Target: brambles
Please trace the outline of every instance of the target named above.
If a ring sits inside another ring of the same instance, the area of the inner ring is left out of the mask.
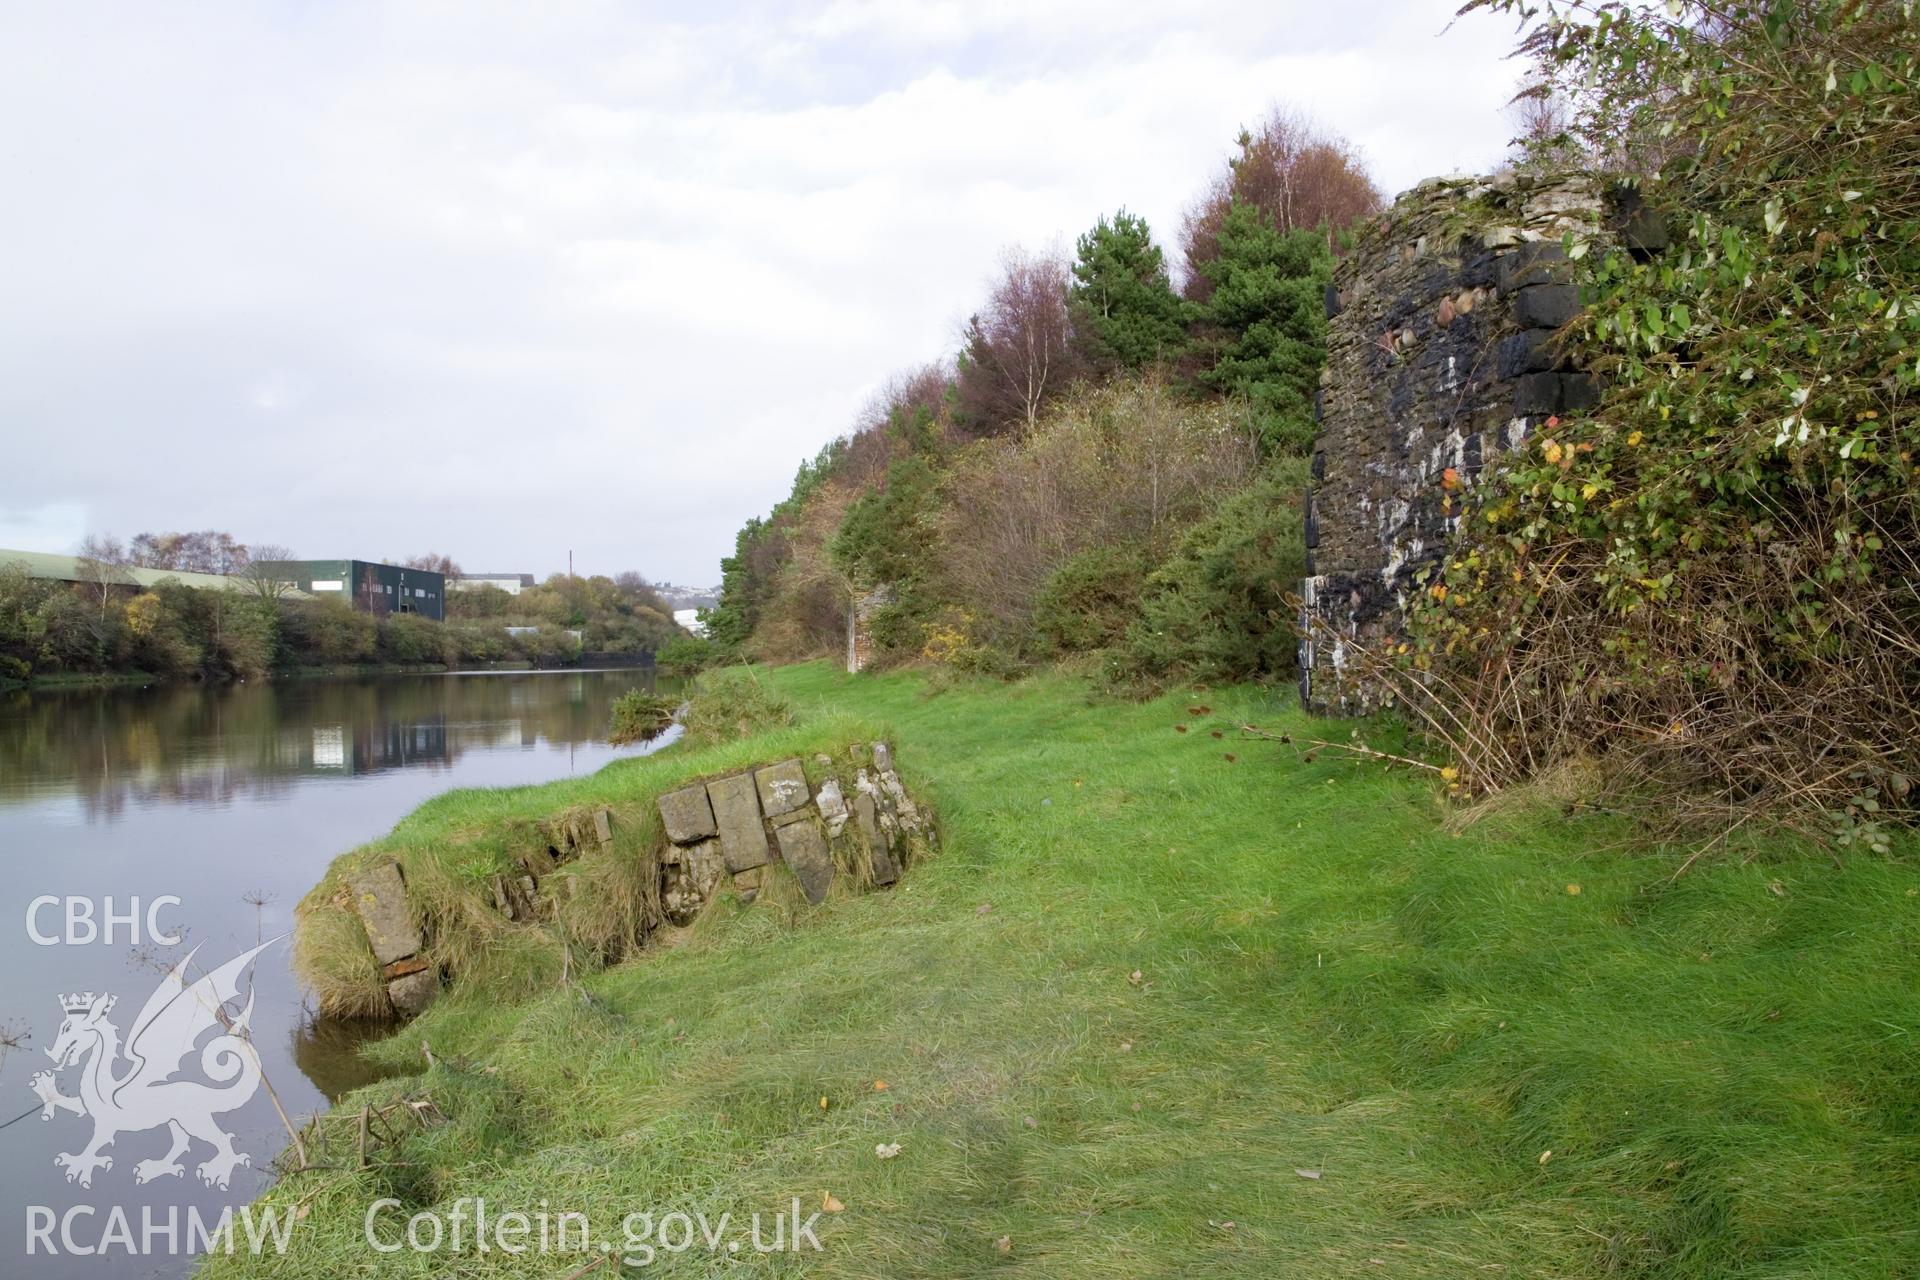
[[[1466,789],[1485,792],[1606,742],[1625,753],[1619,788],[1731,827],[1765,814],[1875,848],[1880,822],[1913,813],[1907,780],[1920,768],[1919,472],[1920,164],[1920,30],[1908,6],[1853,0],[1789,5],[1583,5],[1535,28],[1526,45],[1567,81],[1595,86],[1580,99],[1579,135],[1600,156],[1662,155],[1665,167],[1646,184],[1649,204],[1675,211],[1673,248],[1649,262],[1621,252],[1581,258],[1593,301],[1572,335],[1612,388],[1591,418],[1549,424],[1464,517],[1460,545],[1414,613],[1411,704],[1455,745]],[[1472,7],[1531,14],[1530,5],[1486,0]]]

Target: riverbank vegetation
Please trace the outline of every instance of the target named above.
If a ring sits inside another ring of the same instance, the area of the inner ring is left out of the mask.
[[[1193,673],[1220,679],[1285,676],[1294,662],[1284,600],[1304,571],[1299,510],[1323,348],[1325,286],[1346,225],[1379,207],[1379,196],[1349,147],[1299,117],[1281,112],[1239,137],[1236,154],[1196,202],[1183,229],[1178,276],[1145,220],[1122,209],[1081,235],[1071,261],[1014,251],[1003,264],[955,356],[898,377],[847,434],[801,468],[789,498],[742,529],[707,629],[714,652],[789,662],[842,649],[849,601],[876,593],[871,627],[880,663],[930,662],[959,671],[1014,673],[1058,659],[1085,663],[1127,686]]]
[[[1535,28],[1526,45],[1574,111],[1554,145],[1638,182],[1648,204],[1673,211],[1674,246],[1651,262],[1616,251],[1583,257],[1589,307],[1566,337],[1611,386],[1594,413],[1551,423],[1478,495],[1453,555],[1418,611],[1402,698],[1450,752],[1463,790],[1489,791],[1590,756],[1599,740],[1616,742],[1596,798],[1656,818],[1737,830],[1758,818],[1784,820],[1848,846],[1887,848],[1889,828],[1920,813],[1920,594],[1920,72],[1920,27],[1911,5],[1865,0],[1821,0],[1793,5],[1594,4]],[[1509,0],[1483,0],[1472,7],[1521,12]]]
[[[308,670],[409,669],[511,665],[552,666],[577,661],[579,653],[654,654],[685,635],[668,608],[638,576],[555,578],[513,597],[495,588],[448,593],[448,619],[444,623],[413,615],[372,616],[333,599],[293,598],[278,592],[198,587],[167,578],[146,589],[116,581],[110,570],[98,582],[72,583],[32,577],[22,566],[0,563],[0,683],[141,673],[152,680],[253,679]]]
[[[801,726],[717,749],[735,763],[801,749],[803,740],[886,733],[909,785],[940,814],[942,851],[892,889],[792,914],[720,907],[716,928],[566,984],[552,961],[522,1001],[457,990],[376,1050],[398,1077],[347,1098],[341,1112],[427,1093],[449,1122],[408,1136],[366,1171],[320,1171],[282,1180],[265,1200],[304,1211],[285,1259],[210,1258],[208,1276],[559,1275],[592,1259],[370,1252],[361,1233],[369,1204],[392,1195],[405,1215],[484,1195],[490,1212],[576,1209],[615,1239],[628,1212],[770,1213],[795,1198],[823,1212],[807,1275],[1271,1275],[1884,1276],[1920,1266],[1910,1215],[1920,1153],[1911,1119],[1920,997],[1909,978],[1920,941],[1920,874],[1906,844],[1893,859],[1782,844],[1672,878],[1673,859],[1646,857],[1619,818],[1516,799],[1461,828],[1424,775],[1386,772],[1305,742],[1325,731],[1281,691],[1182,687],[1154,701],[1114,701],[1059,673],[1014,682],[907,672],[847,677],[820,663],[757,674],[800,712]],[[422,851],[509,827],[515,813],[628,802],[673,769],[677,748],[547,788],[455,793],[424,808],[393,834],[393,844]],[[698,1251],[673,1265],[703,1274],[713,1261]]]

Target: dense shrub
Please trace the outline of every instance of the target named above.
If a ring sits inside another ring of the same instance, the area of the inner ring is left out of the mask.
[[[284,667],[357,665],[375,661],[379,625],[372,616],[355,611],[342,600],[316,599],[283,602],[280,663]]]
[[[378,657],[381,662],[407,665],[448,663],[458,658],[458,649],[449,645],[450,636],[441,623],[414,615],[395,614],[385,619],[379,627]]]
[[[698,677],[688,702],[684,720],[686,742],[693,745],[707,745],[735,740],[796,723],[797,717],[793,704],[762,681],[749,667],[711,669]]]
[[[958,453],[943,480],[944,507],[933,548],[937,553],[946,600],[967,612],[976,642],[1017,652],[1030,642],[1035,602],[1051,578],[1070,560],[1091,547],[1131,544],[1150,560],[1162,555],[1190,524],[1246,479],[1253,465],[1253,446],[1244,422],[1227,404],[1187,402],[1159,380],[1150,377],[1080,391],[1055,404],[1034,432],[1022,439],[981,442]]]
[[[1258,481],[1225,500],[1211,516],[1193,528],[1166,562],[1149,577],[1142,594],[1138,620],[1128,629],[1124,646],[1114,659],[1113,672],[1123,680],[1153,682],[1175,677],[1222,680],[1286,676],[1295,669],[1297,643],[1287,600],[1306,573],[1301,506],[1307,464],[1298,458],[1274,462]]]
[[[1124,639],[1128,626],[1138,619],[1142,595],[1153,564],[1144,548],[1134,543],[1092,547],[1071,557],[1048,578],[1036,597],[1033,613],[1034,635],[1042,651],[1061,654],[1089,652],[1112,647]]]
[[[693,676],[716,660],[715,646],[703,637],[690,634],[683,634],[672,639],[663,645],[656,656],[657,668],[663,674],[679,677]]]
[[[1920,470],[1920,360],[1920,24],[1909,5],[1863,0],[1721,5],[1675,0],[1667,7],[1601,2],[1536,29],[1528,44],[1565,83],[1585,86],[1577,130],[1600,155],[1665,155],[1668,164],[1645,187],[1650,205],[1675,210],[1676,245],[1656,261],[1588,252],[1590,308],[1573,335],[1612,389],[1586,420],[1548,423],[1468,512],[1458,547],[1415,616],[1413,703],[1456,747],[1462,787],[1488,790],[1611,740],[1632,756],[1625,776],[1669,814],[1684,795],[1734,825],[1771,810],[1825,825],[1844,841],[1884,842],[1877,822],[1913,806],[1912,778],[1920,773]]]
[[[785,561],[776,568],[761,610],[761,619],[749,648],[754,658],[772,662],[797,661],[833,652],[843,645],[850,588],[846,571],[838,565],[830,551],[859,489],[837,478],[820,486],[787,528]]]

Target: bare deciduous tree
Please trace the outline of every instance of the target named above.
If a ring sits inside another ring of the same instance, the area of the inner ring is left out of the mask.
[[[460,566],[449,555],[430,551],[423,555],[412,556],[396,562],[404,567],[439,573],[450,579],[461,576]]]
[[[284,577],[285,569],[276,563],[296,559],[293,550],[280,544],[258,544],[252,547],[249,562],[237,576],[243,581],[246,590],[264,599],[277,599],[282,597],[296,585]]]
[[[1046,399],[1064,389],[1077,372],[1068,307],[1069,272],[1064,257],[1053,253],[1033,255],[1014,249],[1005,257],[1002,274],[981,311],[969,320],[966,330],[966,348],[957,383],[960,414],[977,434],[990,435],[1017,428],[1031,430]]]
[[[136,566],[160,570],[225,575],[239,574],[245,568],[249,558],[248,548],[229,533],[217,529],[187,532],[140,533],[126,546],[127,562]]]
[[[89,535],[80,543],[76,566],[80,582],[99,603],[101,614],[104,618],[116,588],[131,585],[132,580],[126,569],[129,562],[126,548],[113,535]]]
[[[1243,131],[1238,140],[1240,152],[1214,180],[1187,214],[1181,232],[1187,296],[1202,302],[1212,289],[1199,267],[1216,255],[1219,230],[1228,209],[1235,201],[1254,205],[1282,231],[1325,228],[1330,238],[1340,229],[1381,209],[1383,199],[1348,142],[1322,130],[1306,116],[1278,107],[1257,128]]]

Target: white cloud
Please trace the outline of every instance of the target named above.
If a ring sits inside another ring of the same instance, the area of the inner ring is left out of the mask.
[[[1484,18],[1447,28],[1452,0],[1398,0],[1352,14],[1325,4],[897,4],[850,0],[809,8],[758,5],[693,21],[585,0],[491,7],[415,2],[206,10],[13,6],[0,19],[0,147],[11,159],[0,214],[0,424],[0,507],[66,513],[0,524],[0,543],[86,515],[96,529],[218,526],[315,555],[400,555],[434,546],[472,562],[549,573],[572,547],[583,565],[710,581],[740,522],[778,500],[799,461],[841,430],[889,373],[945,353],[1005,244],[1064,242],[1120,204],[1145,214],[1166,239],[1243,124],[1283,99],[1355,139],[1389,191],[1433,172],[1492,164],[1503,149],[1509,33]]]

